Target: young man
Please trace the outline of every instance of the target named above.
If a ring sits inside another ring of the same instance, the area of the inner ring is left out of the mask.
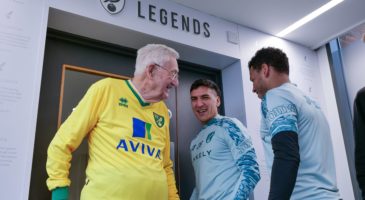
[[[218,108],[220,105],[220,91],[217,85],[213,81],[200,79],[193,83],[190,90],[192,109],[198,120],[204,125],[202,129],[192,141],[190,146],[192,162],[195,174],[196,184],[192,195],[190,199],[195,200],[210,199],[229,200],[236,199],[234,200],[248,199],[249,195],[253,190],[260,178],[258,164],[256,160],[256,155],[250,138],[244,126],[236,119],[218,115]]]
[[[166,99],[170,88],[178,86],[178,67],[177,60],[179,56],[175,50],[164,45],[150,44],[138,50],[135,69],[134,78],[130,80],[121,80],[106,78],[92,85],[72,113],[57,132],[48,149],[47,170],[49,177],[47,181],[47,186],[52,192],[52,199],[68,199],[68,188],[71,182],[68,178],[72,151],[75,151],[85,137],[88,139],[89,155],[86,173],[87,180],[81,194],[81,199],[86,200],[114,199],[135,200],[148,200],[152,199],[165,200],[179,199],[177,193],[170,154],[169,116],[167,107],[162,100]]]
[[[328,123],[317,102],[313,100],[301,91],[289,81],[289,63],[286,54],[277,48],[268,47],[257,51],[254,57],[249,62],[250,79],[253,84],[253,92],[257,93],[258,97],[262,100],[261,107],[262,118],[261,123],[261,136],[264,146],[268,166],[271,171],[271,181],[269,197],[270,200],[303,199],[314,199],[329,200],[340,199],[339,193],[336,182],[336,176],[334,159],[330,131]]]

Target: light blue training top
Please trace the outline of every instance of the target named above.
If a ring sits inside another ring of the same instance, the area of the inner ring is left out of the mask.
[[[319,105],[313,100],[306,95],[294,85],[290,83],[285,83],[278,87],[270,90],[265,94],[261,103],[261,112],[262,116],[261,123],[261,136],[264,145],[266,160],[270,173],[273,161],[273,154],[271,142],[272,137],[282,131],[292,131],[297,133],[298,137],[300,156],[300,162],[295,187],[291,197],[292,200],[298,200],[309,199],[314,200],[318,199],[325,200],[329,200],[340,199],[340,196],[336,181],[336,174],[333,150],[329,126],[327,121]]]
[[[192,141],[190,146],[192,162],[195,174],[196,186],[190,199],[193,200],[236,200],[247,199],[253,190],[260,178],[258,164],[256,160],[256,155],[250,138],[245,127],[236,119],[218,115],[209,121]]]

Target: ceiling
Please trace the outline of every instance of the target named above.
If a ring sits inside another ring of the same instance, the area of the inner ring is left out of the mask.
[[[170,0],[180,4],[234,23],[260,31],[268,34],[275,35],[285,28],[328,2],[330,0],[223,0]],[[289,34],[283,37],[283,38],[310,48],[315,49],[325,44],[330,40],[342,35],[359,25],[365,22],[365,0],[344,0],[344,1],[328,11]]]
[[[365,43],[365,23],[362,24],[356,27],[344,34],[339,37],[340,41],[341,47],[346,47],[355,42],[359,40],[363,40],[361,41]]]

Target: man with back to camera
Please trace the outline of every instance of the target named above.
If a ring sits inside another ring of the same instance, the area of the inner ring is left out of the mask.
[[[250,79],[253,84],[253,90],[261,100],[261,136],[264,146],[267,164],[271,173],[271,180],[269,198],[271,200],[279,200],[294,199],[292,200],[314,199],[329,200],[340,199],[339,191],[337,187],[335,165],[329,125],[317,102],[313,100],[301,91],[294,85],[290,83],[289,76],[289,62],[285,53],[279,49],[271,47],[260,49],[248,63],[250,74]]]
[[[170,155],[170,143],[168,110],[163,100],[167,98],[170,89],[178,86],[178,67],[177,60],[180,56],[175,50],[164,45],[150,44],[138,49],[135,68],[134,78],[130,80],[120,80],[109,78],[104,79],[93,84],[79,103],[76,108],[58,130],[48,149],[47,170],[49,177],[46,184],[52,192],[52,200],[68,199],[68,188],[71,182],[68,178],[71,158],[71,153],[77,149],[84,137],[88,136],[89,154],[86,175],[86,181],[81,193],[81,199],[86,200],[114,199],[135,200],[148,200],[152,199],[165,200],[180,199],[177,193]]]
[[[357,93],[354,101],[353,110],[354,114],[353,123],[354,132],[355,148],[355,161],[356,175],[359,186],[362,192],[362,199],[365,200],[365,144],[364,146],[365,140],[365,87],[362,87]],[[365,38],[365,33],[364,35],[364,40]]]
[[[249,195],[253,190],[260,178],[258,165],[254,148],[246,129],[237,119],[218,115],[218,108],[220,105],[220,90],[214,82],[209,80],[199,79],[192,84],[190,90],[192,110],[197,118],[204,126],[198,134],[192,141],[190,146],[192,162],[195,174],[196,184],[190,200],[209,200],[213,199],[226,200],[235,200],[248,199]]]

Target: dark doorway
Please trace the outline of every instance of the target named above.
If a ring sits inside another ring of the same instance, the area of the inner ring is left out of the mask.
[[[136,54],[136,50],[102,42],[49,29],[47,35],[42,77],[42,81],[40,97],[34,150],[29,199],[33,200],[46,199],[50,199],[51,195],[46,186],[47,173],[45,168],[46,164],[48,146],[58,128],[62,73],[62,67],[64,64],[83,67],[89,69],[128,77],[132,77],[134,70],[134,65]],[[198,78],[208,78],[215,81],[221,86],[221,72],[217,70],[185,62],[179,61],[180,72],[179,79],[180,84],[178,88],[171,91],[170,96],[166,103],[173,114],[170,127],[171,140],[174,144],[174,154],[175,174],[181,199],[189,199],[191,193],[194,186],[194,176],[193,169],[191,165],[189,146],[192,139],[197,133],[201,126],[191,111],[189,91],[191,83]],[[87,162],[87,153],[82,146],[72,154],[74,155],[72,162],[70,175],[72,183],[70,189],[70,199],[79,199],[79,195],[83,185],[83,179]]]

